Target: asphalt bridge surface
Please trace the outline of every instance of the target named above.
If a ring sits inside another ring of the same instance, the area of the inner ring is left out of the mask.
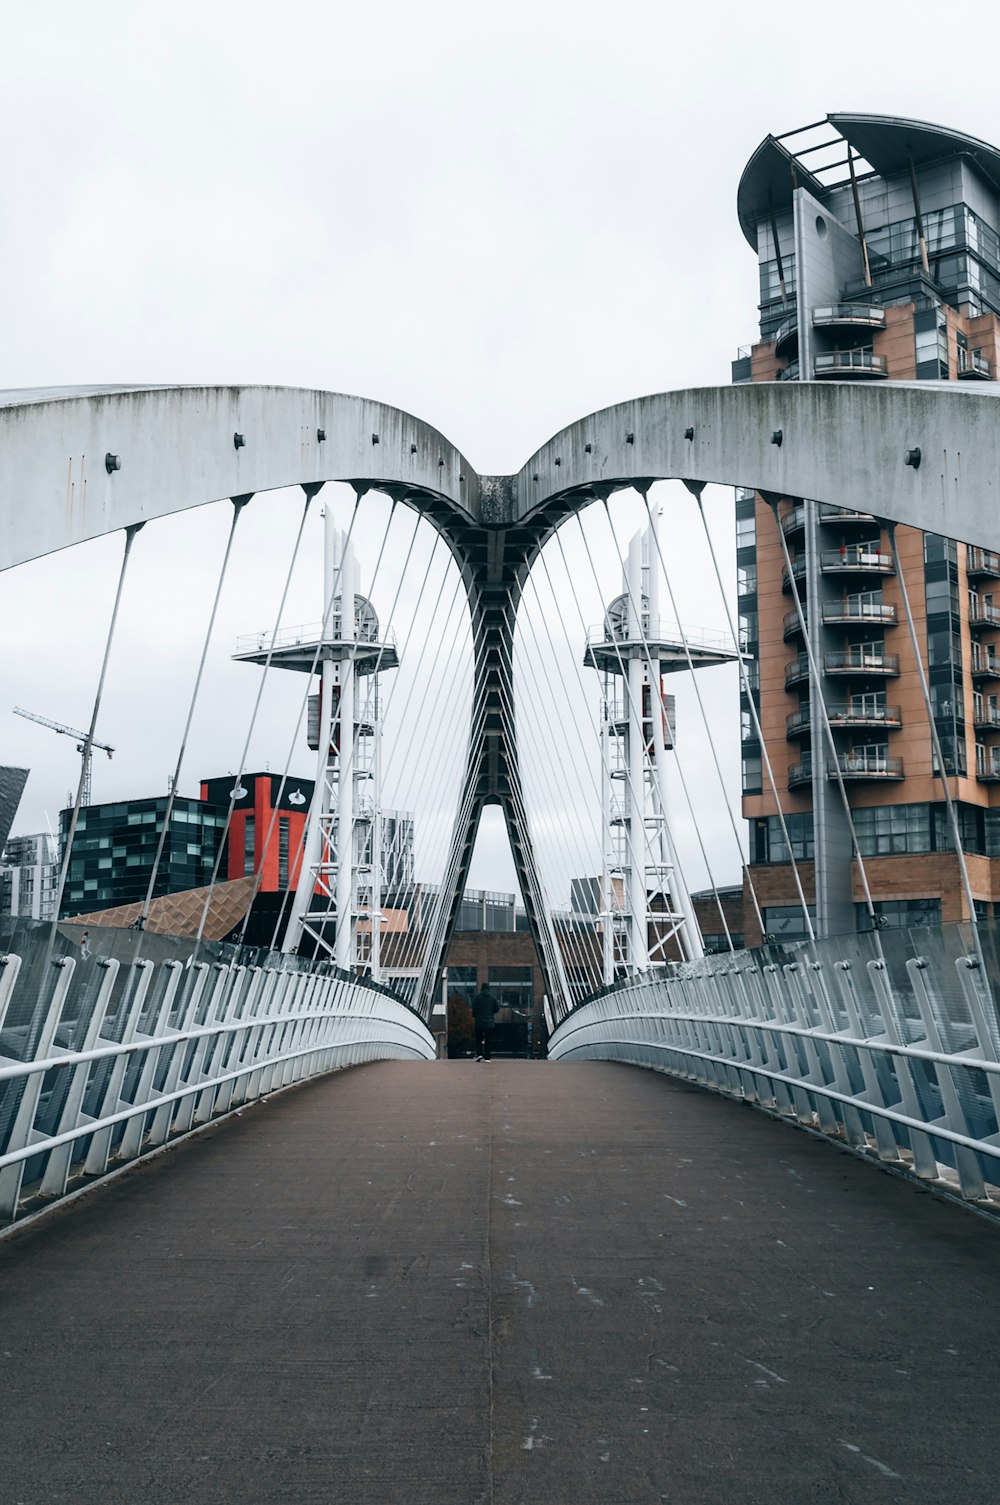
[[[1000,1229],[749,1109],[628,1066],[500,1062],[373,1065],[309,1084],[247,1111],[0,1247],[0,1497],[4,1505],[199,1505],[340,1502],[350,1505],[589,1505],[721,1504],[991,1505],[1000,1491],[997,1300]]]

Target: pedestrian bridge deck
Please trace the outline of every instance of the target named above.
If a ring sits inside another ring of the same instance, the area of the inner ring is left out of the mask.
[[[0,1244],[0,1499],[4,1505],[198,1505],[342,1502],[346,1505],[588,1505],[712,1505],[985,1502],[994,1498],[1000,1459],[996,1375],[1000,1229],[907,1183],[859,1164],[848,1154],[737,1104],[632,1067],[499,1061],[374,1065],[303,1084],[212,1128]]]

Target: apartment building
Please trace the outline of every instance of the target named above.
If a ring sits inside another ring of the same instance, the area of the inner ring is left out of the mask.
[[[758,494],[742,491],[736,501],[739,610],[764,749],[745,694],[742,701],[743,811],[750,824],[750,871],[764,914],[764,933],[789,939],[806,931],[765,762],[768,752],[791,847],[821,935],[871,927],[849,828],[853,821],[879,925],[914,926],[969,918],[946,816],[942,772],[956,801],[977,916],[988,917],[1000,895],[1000,555],[900,525],[893,534],[880,520],[877,494],[866,512],[784,498],[775,512]],[[733,381],[994,381],[1000,359],[1000,150],[958,132],[925,123],[871,115],[837,114],[761,143],[745,168],[737,194],[740,225],[760,264],[760,337],[733,364]],[[905,582],[945,768],[938,769],[903,597]],[[747,904],[747,943],[760,936]],[[818,674],[812,685],[806,636]]]

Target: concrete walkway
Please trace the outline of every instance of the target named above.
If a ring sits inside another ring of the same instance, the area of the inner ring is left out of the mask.
[[[0,1247],[0,1502],[4,1505],[313,1505],[591,1505],[884,1505],[988,1505],[1000,1487],[997,1393],[1000,1229],[742,1107],[625,1066],[504,1062],[371,1066],[311,1084],[250,1110]]]

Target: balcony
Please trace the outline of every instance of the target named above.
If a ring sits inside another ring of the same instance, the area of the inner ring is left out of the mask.
[[[805,507],[799,504],[794,507],[781,518],[781,526],[783,534],[788,537],[803,529],[805,525]]]
[[[986,602],[972,595],[969,602],[969,620],[970,628],[975,629],[1000,627],[1000,608],[990,602]]]
[[[982,782],[1000,782],[1000,748],[994,746],[988,747],[983,744],[976,743],[976,779]]]
[[[866,525],[870,530],[875,523],[874,514],[863,512],[850,508],[843,508],[830,504],[821,504],[819,510],[819,520],[821,524],[842,526],[859,524]]]
[[[809,665],[808,654],[800,653],[785,666],[785,685],[786,689],[798,683],[809,680]]]
[[[973,725],[976,730],[989,732],[994,731],[1000,732],[1000,707],[983,704],[974,704]]]
[[[899,656],[886,654],[881,648],[857,645],[845,650],[824,653],[824,670],[828,675],[845,676],[868,675],[887,678],[899,676]],[[786,672],[786,687],[788,681]]]
[[[818,307],[813,310],[812,318],[813,326],[819,328],[831,328],[854,327],[873,329],[885,327],[885,309],[867,304],[845,303],[832,306]]]
[[[892,706],[865,705],[863,701],[827,706],[827,716],[833,729],[866,728],[889,731],[900,730],[902,723],[900,707]],[[786,740],[792,740],[797,737],[812,734],[812,717],[811,708],[807,706],[786,717]]]
[[[888,377],[885,359],[865,349],[821,353],[814,357],[813,365],[815,379],[875,379]]]
[[[886,576],[895,574],[895,565],[892,553],[878,545],[861,543],[832,550],[824,550],[821,554],[821,566],[823,573],[831,575],[854,574]]]
[[[806,564],[805,556],[802,556],[792,560],[792,569],[796,582],[801,584],[805,578]],[[782,590],[788,593],[791,589],[789,573],[787,568],[782,569]]]
[[[786,614],[783,620],[783,637],[786,642],[803,633],[797,610]],[[808,623],[808,615],[804,607],[803,613]]]
[[[981,349],[969,350],[958,349],[959,367],[957,374],[959,380],[970,380],[993,381],[993,375],[992,363],[983,355]]]
[[[967,575],[971,578],[975,576],[986,576],[994,578],[1000,578],[1000,554],[990,550],[969,546],[966,552],[966,567]]]
[[[812,762],[811,757],[806,757],[796,763],[789,765],[787,773],[787,786],[789,790],[811,783],[812,775]]]
[[[823,621],[827,624],[855,626],[859,623],[876,623],[894,626],[897,620],[896,606],[889,603],[860,601],[855,599],[847,598],[840,601],[828,601],[823,603]]]
[[[978,644],[974,643],[971,666],[971,672],[973,679],[1000,678],[1000,658],[994,653],[977,652]]]
[[[827,778],[836,778],[838,770],[845,781],[862,780],[889,781],[900,781],[904,778],[902,758],[889,758],[883,753],[860,749],[854,752],[838,754],[836,759],[828,757],[825,762]],[[807,756],[787,767],[787,786],[789,790],[808,784],[812,779],[812,756]],[[995,777],[1000,781],[1000,762]]]
[[[798,322],[796,314],[780,323],[774,337],[775,353],[779,355],[797,347],[798,341]]]
[[[846,780],[900,781],[903,777],[903,759],[891,758],[880,752],[859,749],[852,752],[838,754],[836,760],[827,759],[828,777],[835,777],[838,767],[842,777]]]
[[[800,376],[800,368],[798,358],[789,362],[787,366],[777,372],[777,380],[782,381],[787,381],[798,380]]]

